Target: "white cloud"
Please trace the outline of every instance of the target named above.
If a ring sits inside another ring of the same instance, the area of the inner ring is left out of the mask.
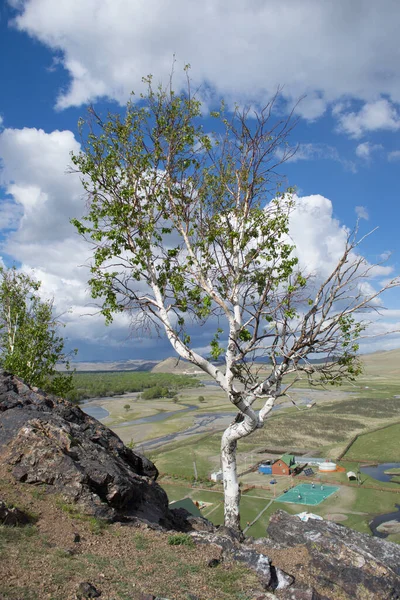
[[[359,219],[369,220],[369,215],[367,209],[363,206],[356,206],[355,209],[356,214]]]
[[[82,189],[78,176],[65,173],[70,162],[70,151],[78,152],[80,147],[71,131],[54,131],[49,134],[40,129],[30,128],[22,129],[5,129],[0,135],[0,154],[3,158],[4,166],[0,176],[0,184],[6,187],[7,193],[11,195],[23,213],[18,231],[14,238],[16,243],[27,243],[39,241],[60,240],[73,230],[68,220],[80,214],[83,206]]]
[[[397,54],[397,42],[400,18],[396,0],[388,0],[382,3],[340,0],[334,2],[277,0],[255,0],[249,4],[233,0],[229,4],[213,0],[148,0],[144,3],[140,0],[58,0],[27,0],[20,2],[8,0],[20,10],[14,25],[52,48],[72,78],[69,87],[61,91],[58,100],[59,109],[81,104],[105,95],[124,104],[132,88],[139,90],[142,75],[153,73],[157,82],[161,77],[166,83],[174,53],[181,62],[191,62],[195,87],[202,82],[204,95],[214,94],[241,101],[252,99],[263,103],[279,84],[284,85],[283,95],[291,102],[306,94],[297,111],[307,119],[315,119],[324,114],[328,105],[349,98],[367,102],[369,114],[379,95],[385,95],[393,102],[400,102],[400,65]],[[351,125],[349,116],[346,126],[354,136],[363,124]],[[184,75],[176,68],[176,85],[184,85]]]
[[[330,200],[320,195],[311,195],[296,199],[295,208],[290,217],[290,234],[296,247],[295,253],[299,259],[299,267],[312,275],[318,273],[319,277],[326,277],[338,261],[343,252],[349,231],[339,223],[333,216],[333,206]]]
[[[8,129],[0,133],[0,155],[4,165],[0,181],[11,197],[3,203],[0,222],[7,229],[1,250],[20,262],[24,271],[34,273],[42,282],[42,289],[45,297],[55,297],[57,313],[65,313],[63,318],[67,324],[66,335],[76,341],[74,345],[90,342],[97,353],[98,347],[120,348],[129,345],[129,315],[123,314],[117,315],[113,326],[105,330],[103,318],[94,307],[89,293],[87,281],[90,276],[87,265],[92,250],[75,232],[68,219],[85,214],[85,202],[78,176],[65,173],[70,160],[70,150],[78,151],[80,146],[70,131],[56,131],[48,134],[41,130],[26,128],[22,130]],[[314,195],[299,198],[290,220],[290,233],[296,245],[296,252],[301,266],[309,273],[318,273],[318,277],[325,277],[332,269],[342,254],[348,231],[333,215],[332,201],[320,195]],[[209,339],[204,328],[193,336],[194,344],[206,348]],[[390,275],[391,267],[382,267],[374,275],[384,277]],[[156,337],[149,342],[157,353],[162,346]]]
[[[367,162],[370,162],[373,152],[377,152],[383,149],[383,146],[380,144],[372,144],[368,142],[364,142],[359,144],[356,149],[356,155]]]
[[[398,151],[393,151],[388,153],[388,160],[391,162],[399,161],[400,159],[400,150],[396,150]]]
[[[394,106],[386,99],[381,99],[376,101],[365,104],[358,113],[354,112],[337,112],[339,123],[338,129],[357,139],[366,132],[382,130],[397,131],[400,127],[400,115]]]
[[[356,172],[356,167],[354,163],[342,157],[336,148],[322,143],[304,143],[298,145],[296,152],[289,158],[287,162],[295,162],[303,160],[316,160],[323,159],[332,160],[341,164],[345,169],[354,173]],[[280,149],[277,153],[278,157],[283,158],[283,151]]]
[[[0,203],[0,230],[6,231],[9,230],[14,230],[17,228],[20,221],[23,215],[23,210],[21,206],[9,200],[5,199]]]

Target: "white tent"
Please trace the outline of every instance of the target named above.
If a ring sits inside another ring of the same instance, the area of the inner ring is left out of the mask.
[[[313,513],[304,512],[296,514],[302,521],[307,522],[309,519],[322,520],[324,519],[320,516]]]

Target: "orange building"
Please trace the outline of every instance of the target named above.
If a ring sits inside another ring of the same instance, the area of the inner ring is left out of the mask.
[[[281,458],[276,460],[272,465],[272,475],[290,475],[296,471],[298,465],[295,462],[294,455],[284,454]]]

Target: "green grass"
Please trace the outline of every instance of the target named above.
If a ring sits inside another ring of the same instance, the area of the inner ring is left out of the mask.
[[[191,547],[194,547],[194,542],[192,538],[187,534],[181,533],[177,533],[179,534],[170,535],[168,538],[168,544],[171,545],[183,545]]]
[[[400,422],[383,429],[360,435],[347,452],[344,458],[354,460],[373,460],[381,463],[388,462],[400,462],[400,448],[399,444],[400,436]]]
[[[152,387],[157,386],[164,387],[175,391],[185,388],[195,387],[199,389],[202,385],[198,379],[191,375],[181,375],[165,373],[133,372],[89,372],[85,373],[75,373],[73,377],[74,389],[68,394],[67,398],[72,401],[78,401],[89,398],[110,396],[123,394],[127,392],[141,392]]]

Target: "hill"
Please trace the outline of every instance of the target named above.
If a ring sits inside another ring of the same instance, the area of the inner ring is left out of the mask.
[[[396,379],[400,379],[400,349],[394,349],[396,350],[384,351],[361,355],[361,359],[364,366],[364,370],[363,377],[370,379],[377,378]],[[177,357],[170,357],[154,365],[150,372],[157,373],[194,374],[203,374],[203,372],[189,362]],[[315,363],[323,362],[323,359],[310,360]]]
[[[376,378],[383,379],[393,379],[400,380],[400,349],[396,349],[394,350],[377,352],[369,354],[365,354],[361,356],[362,362],[364,366],[364,370],[363,377],[370,379]]]
[[[177,357],[170,357],[155,365],[151,370],[152,373],[168,373],[179,374],[200,375],[204,375],[204,372],[191,363],[185,360],[181,359]]]

